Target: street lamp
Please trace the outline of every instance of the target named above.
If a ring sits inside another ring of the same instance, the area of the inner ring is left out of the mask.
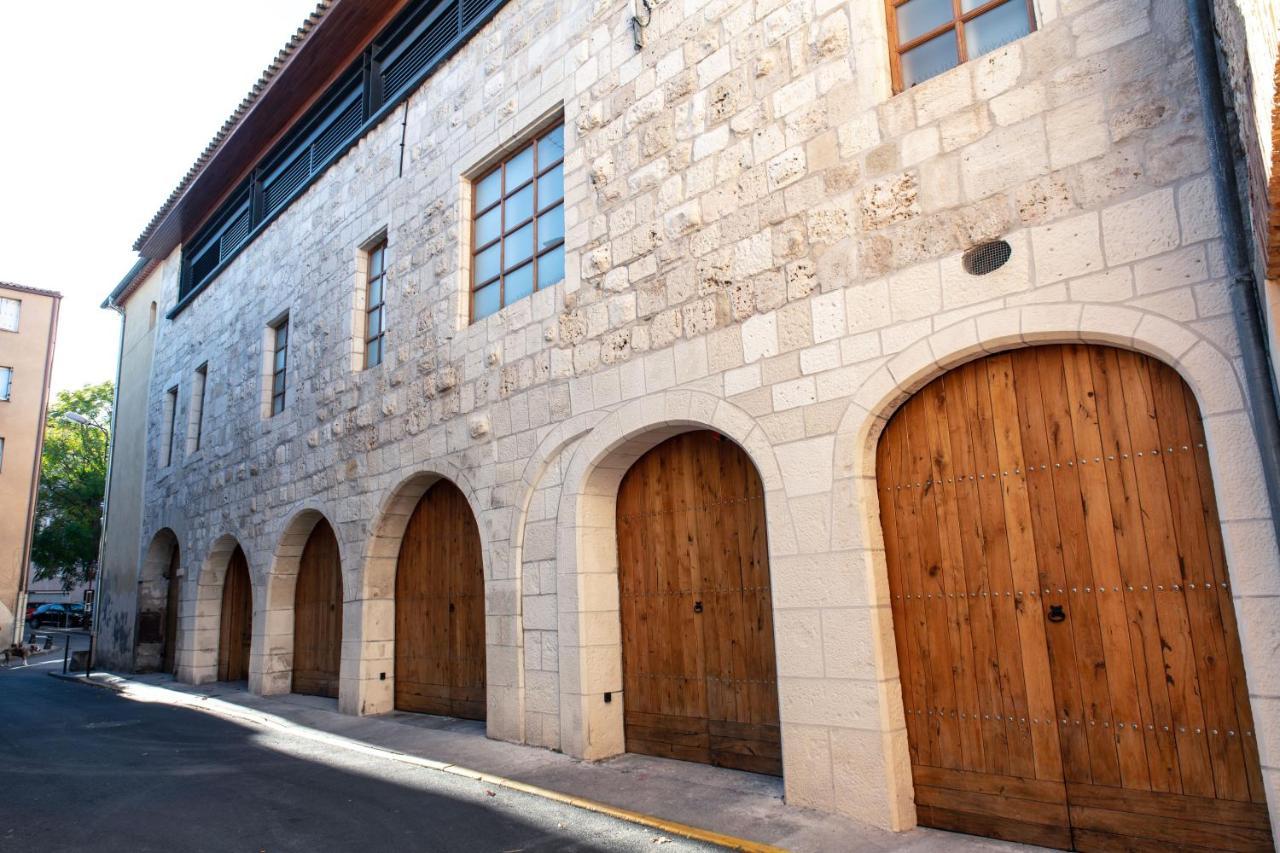
[[[101,582],[103,548],[105,543],[106,505],[104,493],[100,526],[101,530],[99,543],[97,564],[95,571],[90,629],[90,644],[86,669],[86,677],[91,670],[96,648],[96,637],[98,625],[97,615],[98,593]],[[66,421],[82,426],[86,426],[102,431],[109,444],[111,438],[109,430],[80,413],[72,411],[62,413],[61,418]],[[70,637],[68,636],[68,647],[70,644]]]
[[[101,431],[105,434],[109,434],[107,429],[91,420],[87,417],[77,412],[66,412],[61,415],[62,419],[79,425],[92,427]]]

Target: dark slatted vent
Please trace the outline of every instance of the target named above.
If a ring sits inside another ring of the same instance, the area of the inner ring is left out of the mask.
[[[336,115],[332,124],[318,136],[312,147],[312,169],[319,169],[359,128],[363,120],[361,100],[356,98]]]
[[[219,246],[219,260],[225,259],[241,245],[247,237],[250,229],[250,212],[247,205],[242,213],[230,223],[220,239]]]
[[[392,98],[437,60],[446,48],[459,34],[459,26],[457,0],[436,6],[419,21],[402,29],[398,38],[387,45],[382,60],[384,98]]]
[[[384,30],[322,98],[258,164],[251,179],[211,218],[210,223],[184,244],[180,301],[204,285],[272,216],[292,202],[316,176],[355,142],[368,125],[405,97],[420,80],[467,41],[507,0],[413,0],[399,17]]]
[[[997,240],[978,245],[965,252],[962,258],[962,265],[967,273],[977,276],[989,274],[1003,266],[1011,257],[1012,249],[1009,243],[1003,240]]]

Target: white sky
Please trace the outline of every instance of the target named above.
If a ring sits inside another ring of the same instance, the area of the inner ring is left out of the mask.
[[[55,391],[114,378],[119,332],[119,316],[98,306],[137,259],[130,246],[210,139],[315,4],[315,0],[75,0],[29,3],[0,0],[0,221],[0,280],[60,291],[64,295],[52,383]]]

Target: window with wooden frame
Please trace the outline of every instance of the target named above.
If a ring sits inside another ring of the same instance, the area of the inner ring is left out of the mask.
[[[1033,0],[886,0],[894,92],[900,92],[1028,34],[1035,29]]]
[[[387,241],[383,238],[367,250],[368,274],[365,304],[365,357],[364,366],[368,368],[380,364],[383,359],[383,347],[386,328],[385,305],[385,281],[386,277],[385,260]]]
[[[471,298],[471,321],[479,320],[536,291],[564,280],[564,225],[563,184],[564,128],[561,124],[543,132],[473,183]]]
[[[273,334],[273,355],[271,365],[271,403],[270,412],[273,417],[284,410],[286,401],[287,357],[289,330],[289,319],[287,315],[272,326]]]

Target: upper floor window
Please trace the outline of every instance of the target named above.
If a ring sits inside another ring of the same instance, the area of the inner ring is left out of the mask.
[[[365,304],[365,367],[372,367],[381,363],[383,358],[383,342],[386,329],[385,306],[385,282],[386,278],[385,261],[387,243],[385,237],[368,250],[368,279]]]
[[[21,301],[16,299],[0,297],[0,331],[18,332],[19,328]]]
[[[191,400],[190,425],[188,443],[188,454],[201,450],[203,435],[203,424],[204,404],[207,386],[208,366],[207,362],[200,365],[195,371]]]
[[[535,291],[564,280],[564,227],[563,182],[564,127],[559,125],[545,132],[473,183],[472,277],[472,320],[479,320]]]
[[[284,410],[286,401],[287,357],[289,330],[289,320],[287,315],[273,326],[273,337],[274,341],[273,356],[271,366],[271,405],[270,412],[272,416],[280,413]]]
[[[1032,0],[886,0],[891,44],[891,60],[895,91],[900,92],[1028,34],[1035,27]]]
[[[11,392],[13,369],[10,367],[0,367],[0,401],[9,401],[11,396]]]
[[[178,387],[174,386],[166,392],[163,415],[165,420],[164,444],[162,449],[163,455],[162,466],[167,467],[172,463],[174,454],[175,429],[177,410]]]
[[[4,470],[3,469],[4,447],[5,441],[4,437],[0,437],[0,471]]]

